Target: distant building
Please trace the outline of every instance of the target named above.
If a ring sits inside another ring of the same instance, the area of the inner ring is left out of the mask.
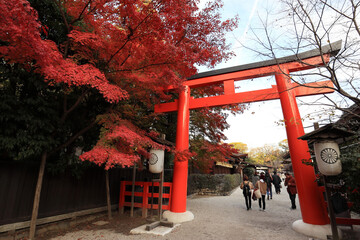
[[[214,162],[214,165],[212,171],[213,174],[228,174],[241,173],[242,165],[245,162],[248,155],[249,154],[238,153],[236,154],[232,154],[230,158],[229,157],[227,162],[222,161],[218,161]]]

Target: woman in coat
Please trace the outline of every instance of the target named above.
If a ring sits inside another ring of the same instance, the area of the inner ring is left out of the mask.
[[[260,189],[261,194],[261,198],[258,199],[259,203],[259,210],[265,211],[265,198],[267,191],[267,183],[265,181],[265,175],[262,173],[261,172],[260,178],[259,182],[258,180],[255,187],[259,189]]]
[[[297,192],[295,178],[290,174],[289,173],[285,173],[286,178],[285,181],[284,185],[287,186],[287,190],[289,195],[289,197],[291,201],[291,209],[295,210],[296,208],[296,206],[295,201]]]

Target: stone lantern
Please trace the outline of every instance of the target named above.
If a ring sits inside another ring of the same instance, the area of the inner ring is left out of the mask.
[[[317,165],[319,170],[323,175],[330,176],[334,176],[340,174],[342,170],[342,167],[340,157],[340,152],[338,144],[342,142],[345,137],[352,136],[353,133],[345,130],[338,127],[333,124],[329,124],[317,129],[298,138],[303,140],[307,140],[309,144],[313,143],[316,160]]]

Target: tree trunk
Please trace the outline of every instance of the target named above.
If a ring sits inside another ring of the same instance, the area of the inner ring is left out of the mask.
[[[38,177],[35,194],[34,198],[32,215],[30,225],[30,229],[29,238],[30,240],[34,239],[35,236],[36,224],[38,213],[40,199],[41,193],[42,184],[44,173],[47,156],[47,154],[45,151],[42,155],[42,157],[39,172]]]
[[[111,207],[110,193],[109,182],[109,175],[108,170],[105,170],[106,182],[106,187],[107,201],[108,217],[109,221],[112,218]]]

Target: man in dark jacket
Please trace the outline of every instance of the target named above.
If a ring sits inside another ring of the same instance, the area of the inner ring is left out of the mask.
[[[287,186],[287,190],[291,201],[291,209],[295,210],[296,208],[296,206],[295,201],[297,192],[295,178],[290,174],[289,173],[285,173],[285,177],[286,176],[284,185]]]
[[[272,182],[273,180],[271,174],[270,176],[270,171],[269,168],[265,174],[265,181],[267,185],[267,198],[269,201],[269,195],[271,200],[272,198]]]
[[[280,185],[282,181],[280,177],[278,176],[276,171],[275,170],[273,175],[272,175],[274,187],[275,187],[276,194],[280,194]]]

